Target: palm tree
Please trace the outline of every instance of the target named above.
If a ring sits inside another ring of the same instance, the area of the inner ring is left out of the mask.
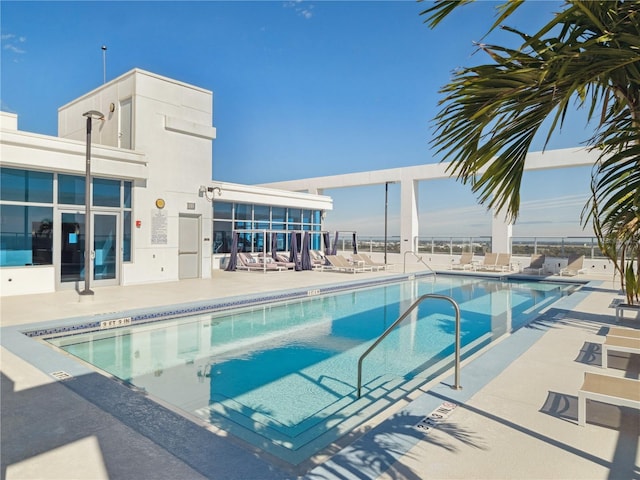
[[[480,202],[505,213],[512,222],[517,219],[520,203],[519,193],[526,155],[545,120],[550,119],[545,146],[555,129],[562,127],[567,111],[573,105],[587,110],[587,118],[597,123],[590,137],[585,139],[586,148],[598,149],[600,154],[592,172],[592,195],[580,218],[584,227],[591,221],[604,253],[614,260],[621,273],[622,286],[635,282],[635,297],[627,295],[629,301],[637,300],[639,279],[633,272],[633,262],[640,265],[640,3],[636,1],[566,1],[562,10],[537,32],[531,35],[506,26],[500,27],[519,37],[521,44],[518,49],[480,43],[479,49],[489,55],[492,63],[461,69],[454,73],[452,81],[441,89],[441,109],[435,118],[436,130],[432,144],[445,161],[451,161],[450,173],[464,183],[470,183]],[[455,9],[472,1],[441,0],[422,12],[429,26],[434,28]],[[498,7],[498,18],[489,31],[501,25],[524,1],[503,2]]]

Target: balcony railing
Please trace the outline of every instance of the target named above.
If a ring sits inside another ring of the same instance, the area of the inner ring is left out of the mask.
[[[554,257],[567,257],[573,255],[582,255],[590,259],[605,258],[599,249],[596,237],[577,237],[563,236],[551,237],[515,237],[511,238],[511,254],[519,256],[529,256],[533,254],[543,254]],[[458,237],[434,236],[432,237],[419,237],[416,245],[410,246],[419,253],[428,254],[458,255],[464,252],[472,252],[479,255],[492,251],[492,237],[488,236],[470,237]],[[372,253],[385,251],[384,237],[372,236],[358,236],[358,250]],[[397,236],[387,237],[387,253],[400,253],[401,238]],[[351,238],[339,239],[341,250],[347,251],[352,249]]]

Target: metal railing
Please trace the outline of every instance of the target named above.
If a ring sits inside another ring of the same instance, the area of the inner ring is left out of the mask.
[[[456,314],[455,335],[455,379],[454,384],[451,388],[458,390],[462,389],[460,382],[460,310],[458,304],[451,297],[438,294],[425,294],[420,297],[388,328],[381,335],[360,357],[358,361],[357,374],[357,398],[361,398],[362,376],[362,365],[364,358],[380,344],[391,332],[399,324],[423,301],[428,298],[440,299],[448,301],[453,305]]]
[[[404,253],[403,260],[403,273],[406,273],[406,258],[407,254],[413,254],[418,260],[420,262],[426,266],[432,273],[435,277],[436,273],[425,261],[424,261],[422,256],[420,256],[413,251],[407,251]]]

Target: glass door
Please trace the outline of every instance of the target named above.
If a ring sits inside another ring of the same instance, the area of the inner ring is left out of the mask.
[[[91,272],[91,286],[117,285],[119,281],[120,249],[120,240],[118,234],[119,213],[94,212],[92,216],[92,231]],[[84,213],[72,212],[61,212],[60,263],[60,284],[76,286],[81,289],[80,282],[84,282],[85,268],[85,233],[86,229]]]
[[[60,230],[61,234],[60,253],[60,283],[64,285],[84,280],[84,261],[85,239],[85,215],[78,213],[67,213],[63,212],[61,215]]]
[[[93,213],[93,250],[92,254],[93,280],[92,284],[96,285],[101,284],[106,284],[110,280],[109,284],[117,284],[119,260],[118,252],[120,252],[117,232],[118,218],[118,214]]]

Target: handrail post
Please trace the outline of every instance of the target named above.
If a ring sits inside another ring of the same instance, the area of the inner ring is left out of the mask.
[[[442,299],[450,302],[453,306],[456,314],[455,337],[455,373],[454,384],[451,388],[458,390],[462,389],[460,382],[460,335],[461,331],[460,324],[460,310],[457,302],[448,296],[437,294],[424,294],[417,299],[398,319],[396,319],[360,357],[358,361],[357,374],[357,398],[361,398],[362,374],[362,365],[364,358],[385,339],[422,301],[428,298]]]

